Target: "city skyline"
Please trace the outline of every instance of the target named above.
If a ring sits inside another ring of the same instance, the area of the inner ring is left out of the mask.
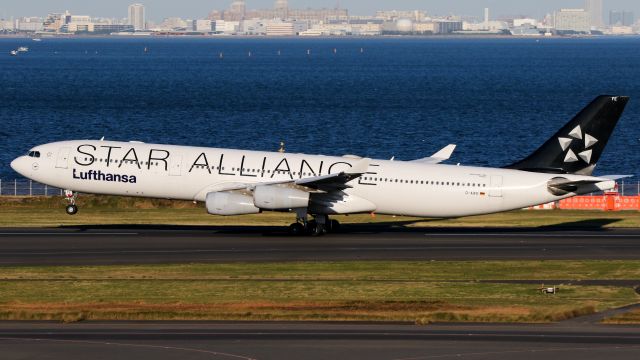
[[[351,15],[371,15],[377,10],[426,10],[429,14],[442,15],[452,14],[482,18],[485,7],[490,7],[492,17],[508,16],[527,16],[540,17],[560,8],[585,8],[585,0],[563,0],[559,1],[541,0],[533,4],[526,2],[516,2],[504,0],[453,0],[449,1],[435,0],[397,0],[393,2],[374,2],[362,0],[288,0],[289,8],[335,8],[338,4],[343,8],[349,9]],[[11,1],[0,7],[0,17],[5,18],[25,16],[43,16],[48,13],[68,10],[73,13],[100,17],[127,18],[127,7],[135,2],[130,0],[113,0],[107,3],[98,3],[75,0],[33,0],[28,2]],[[179,2],[163,0],[148,0],[140,2],[145,6],[147,20],[156,21],[169,17],[199,18],[214,9],[227,9],[232,2],[228,0],[190,0]],[[640,3],[635,0],[603,0],[603,11],[605,15],[611,10],[626,10],[640,13]],[[247,9],[274,8],[275,0],[247,0]]]

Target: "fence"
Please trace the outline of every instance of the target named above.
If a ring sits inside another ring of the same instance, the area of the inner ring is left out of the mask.
[[[22,179],[4,180],[0,179],[0,196],[63,196],[64,194],[63,189],[53,187],[30,180]],[[640,182],[626,183],[623,181],[618,184],[618,191],[621,196],[640,196]]]
[[[0,179],[0,196],[63,196],[64,194],[63,190],[55,187],[53,187],[30,180],[22,179],[15,179],[8,181]]]

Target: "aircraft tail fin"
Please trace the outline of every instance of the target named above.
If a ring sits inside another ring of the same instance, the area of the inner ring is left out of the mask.
[[[595,99],[552,137],[539,148],[529,156],[522,160],[505,167],[511,169],[549,173],[591,175],[630,97],[602,95]]]

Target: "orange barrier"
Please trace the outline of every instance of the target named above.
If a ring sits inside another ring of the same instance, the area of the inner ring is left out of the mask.
[[[558,202],[558,208],[561,209],[584,210],[600,210],[611,211],[634,210],[640,210],[640,196],[622,196],[615,192],[611,192],[596,196],[578,196],[562,200]]]

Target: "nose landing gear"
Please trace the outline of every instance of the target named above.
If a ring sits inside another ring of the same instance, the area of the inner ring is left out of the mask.
[[[76,203],[77,196],[77,192],[75,192],[71,190],[66,190],[64,191],[65,195],[65,198],[68,203],[68,204],[65,209],[66,213],[69,215],[73,215],[77,214],[78,210]]]

